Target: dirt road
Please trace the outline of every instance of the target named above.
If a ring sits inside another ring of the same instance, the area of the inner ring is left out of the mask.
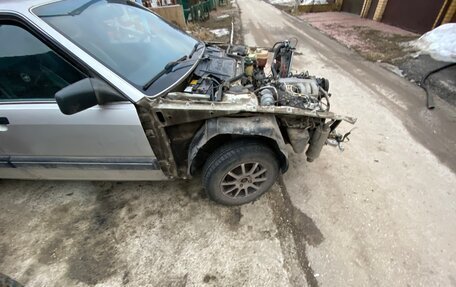
[[[297,261],[282,251],[281,242],[287,243],[286,235],[279,240],[275,220],[281,217],[278,185],[267,196],[256,202],[242,207],[229,208],[218,205],[202,197],[199,182],[136,183],[17,181],[6,180],[0,182],[0,272],[8,275],[26,286],[287,286],[290,265],[298,266]]]
[[[359,119],[350,142],[342,154],[334,149],[327,148],[316,162],[308,164],[303,156],[292,155],[290,170],[283,178],[293,205],[312,219],[323,238],[314,242],[308,242],[305,261],[310,266],[306,271],[307,282],[313,286],[424,286],[456,286],[456,178],[454,172],[456,168],[456,114],[454,108],[448,108],[440,100],[436,111],[425,110],[425,97],[423,91],[414,85],[361,58],[304,23],[259,0],[238,0],[241,12],[246,44],[252,45],[269,46],[286,37],[299,38],[298,55],[293,65],[296,70],[307,69],[312,73],[330,78],[333,111],[354,115]]]
[[[268,194],[255,203],[237,208],[226,208],[214,204],[202,196],[198,181],[157,183],[54,182],[0,180],[0,272],[9,275],[27,286],[395,286],[456,286],[456,243],[455,147],[456,127],[454,110],[446,109],[437,99],[438,109],[431,112],[424,108],[424,94],[420,89],[373,64],[367,62],[305,24],[258,0],[239,0],[246,44],[270,46],[276,41],[293,36],[299,38],[298,55],[294,64],[296,69],[303,69],[331,79],[333,110],[360,118],[344,154],[328,146],[316,162],[308,164],[303,156],[291,156],[290,170]]]

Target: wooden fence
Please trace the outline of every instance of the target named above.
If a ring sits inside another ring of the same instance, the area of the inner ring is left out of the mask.
[[[184,29],[186,28],[186,21],[185,21],[183,9],[181,5],[173,5],[169,6],[163,6],[161,7],[149,8],[167,20]]]

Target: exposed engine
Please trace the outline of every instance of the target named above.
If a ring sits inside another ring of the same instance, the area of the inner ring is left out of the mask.
[[[246,62],[251,63],[251,67],[248,65],[245,66],[245,73],[256,92],[259,91],[259,95],[261,105],[265,106],[269,105],[288,106],[304,109],[324,111],[329,111],[329,93],[328,95],[329,84],[328,80],[321,78],[317,78],[310,76],[307,72],[298,74],[290,73],[294,48],[289,41],[275,43],[271,51],[273,53],[270,65],[271,73],[266,75],[268,69],[267,60],[267,51],[258,49],[247,55]],[[253,70],[252,74],[249,70]]]
[[[255,93],[261,106],[289,106],[304,109],[319,111],[329,111],[329,83],[327,79],[311,76],[307,73],[294,74],[290,72],[294,48],[289,41],[277,42],[272,49],[268,50],[260,48],[250,48],[243,46],[228,46],[225,51],[215,47],[208,46],[205,57],[195,71],[193,78],[183,92],[193,94],[204,95],[212,101],[222,101],[223,91],[246,91]]]
[[[180,101],[192,101],[192,109],[197,115],[190,115],[190,111],[186,111],[187,118],[197,119],[211,117],[223,116],[242,113],[246,116],[256,113],[275,116],[285,142],[291,144],[295,152],[300,153],[307,149],[306,153],[308,161],[312,161],[319,156],[324,144],[339,145],[347,138],[335,132],[340,122],[344,120],[353,124],[357,119],[333,114],[330,110],[330,102],[329,83],[327,79],[311,76],[308,72],[298,73],[291,73],[292,59],[296,44],[289,41],[283,41],[275,44],[271,49],[257,48],[250,48],[245,46],[219,45],[207,45],[204,55],[193,73],[187,80],[184,87],[167,95],[168,99],[173,100],[172,106],[173,110]],[[177,124],[180,117],[176,117],[168,112],[167,117],[163,116],[162,122],[168,124]],[[163,103],[160,107],[162,113],[168,106]],[[200,106],[196,107],[197,102]]]

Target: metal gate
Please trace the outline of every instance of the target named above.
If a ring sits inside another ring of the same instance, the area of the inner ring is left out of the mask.
[[[375,14],[375,13],[379,0],[372,0],[368,13],[367,17],[370,19],[373,19]]]
[[[424,33],[432,29],[434,22],[438,15],[440,10],[446,0],[389,0],[382,18],[382,22],[403,28],[415,32]]]
[[[342,6],[342,11],[343,11],[360,15],[361,11],[363,6],[364,0],[344,0]]]

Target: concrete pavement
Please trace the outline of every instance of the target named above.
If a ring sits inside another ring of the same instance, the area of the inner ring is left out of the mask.
[[[270,46],[276,41],[291,37],[300,39],[294,68],[307,71],[330,79],[333,111],[357,116],[359,121],[344,154],[327,146],[319,159],[309,165],[302,156],[291,155],[290,170],[271,191],[255,203],[236,208],[219,207],[203,197],[198,182],[135,183],[11,181],[0,181],[0,271],[29,286],[399,286],[456,286],[456,242],[456,196],[454,192],[456,159],[455,148],[455,112],[442,106],[431,112],[424,108],[424,94],[419,88],[373,64],[366,61],[301,21],[260,0],[239,0],[246,44]]]
[[[316,162],[307,164],[304,156],[291,155],[291,166],[284,179],[292,204],[315,223],[313,230],[318,229],[324,239],[306,243],[306,260],[310,269],[306,273],[309,285],[318,286],[454,286],[456,281],[456,244],[454,240],[456,233],[456,209],[455,178],[456,156],[455,111],[438,101],[438,109],[429,112],[425,107],[425,95],[421,89],[374,64],[366,61],[351,51],[320,33],[302,21],[278,10],[271,5],[259,0],[239,0],[246,45],[268,46],[287,37],[299,38],[298,53],[293,66],[297,70],[309,70],[311,74],[327,77],[330,81],[332,96],[332,111],[358,116],[358,123],[345,152],[341,153],[334,149],[326,148]]]
[[[269,194],[253,204],[231,208],[217,205],[202,196],[199,181],[123,183],[107,182],[63,182],[2,180],[0,186],[0,271],[27,286],[223,286],[286,286],[288,282],[288,268],[294,264],[293,256],[284,253],[281,244],[286,244],[288,231],[282,229],[279,237],[275,221],[281,218],[279,189],[276,185]]]

